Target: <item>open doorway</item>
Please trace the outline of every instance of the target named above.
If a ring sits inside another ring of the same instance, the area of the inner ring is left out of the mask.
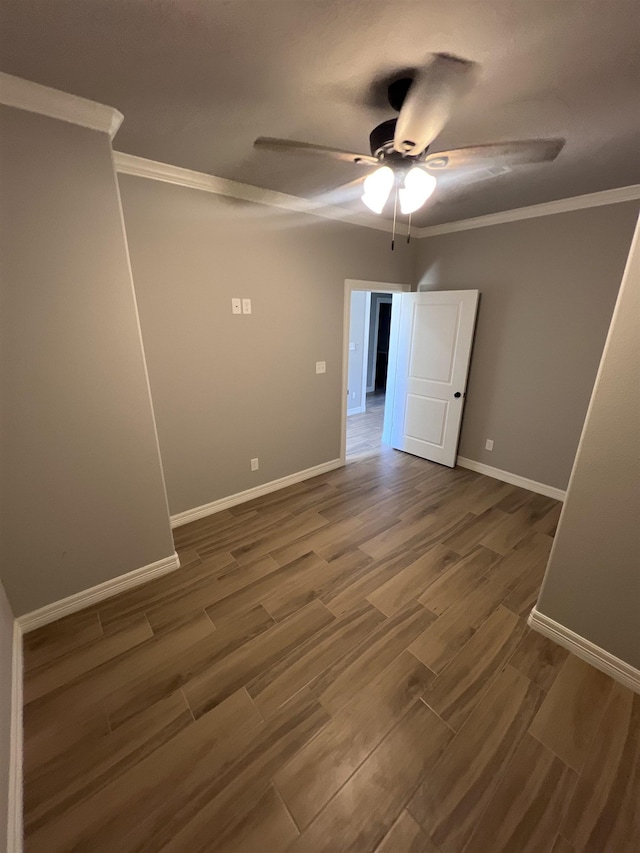
[[[409,286],[383,283],[347,281],[345,293],[345,407],[343,423],[343,458],[346,461],[381,450],[385,411],[393,293],[409,290]]]
[[[386,285],[371,288],[372,282],[354,282],[346,280],[345,297],[343,365],[343,425],[341,460],[345,462],[391,448],[451,467],[455,466],[479,296],[478,290],[408,292],[410,287]],[[390,318],[390,335],[386,335],[384,314],[382,325],[382,338],[375,336],[373,371],[368,378],[369,331],[371,327],[371,293],[394,293]],[[366,396],[367,386],[375,393],[377,377],[379,398],[384,385],[384,400],[377,406]],[[349,384],[351,366],[351,382],[358,382],[357,364],[360,371],[360,399]],[[358,328],[358,299],[365,308]],[[358,409],[347,416],[348,404]],[[352,291],[366,291],[357,297]]]
[[[371,309],[370,313],[371,319],[369,335],[368,364],[368,382],[367,393],[384,395],[386,391],[392,304],[392,298],[390,294],[376,293],[371,293]]]
[[[392,297],[389,293],[365,291],[353,291],[351,295],[349,342],[349,373],[346,458],[376,451],[380,446],[383,426],[388,363]]]

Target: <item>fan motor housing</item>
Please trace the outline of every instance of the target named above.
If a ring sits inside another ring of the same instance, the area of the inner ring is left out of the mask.
[[[373,129],[369,137],[371,153],[373,156],[377,156],[391,144],[393,143],[397,119],[393,118],[380,124]]]
[[[408,164],[413,161],[423,160],[427,153],[428,147],[417,156],[399,153],[394,148],[394,139],[397,120],[396,118],[385,121],[374,128],[369,137],[371,154],[381,160],[396,161],[396,166],[402,161]]]

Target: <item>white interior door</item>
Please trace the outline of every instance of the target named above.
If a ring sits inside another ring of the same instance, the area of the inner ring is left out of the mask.
[[[389,373],[392,386],[390,397],[390,443],[395,448],[452,467],[455,463],[479,294],[478,290],[462,290],[393,294]]]

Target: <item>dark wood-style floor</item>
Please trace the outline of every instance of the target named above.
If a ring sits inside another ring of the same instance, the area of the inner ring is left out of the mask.
[[[461,469],[450,470],[391,450],[176,530],[181,570],[25,636],[25,822],[27,851],[279,853],[339,853],[502,853],[630,853],[640,848],[640,697],[527,628],[525,619],[536,598],[560,509],[554,501]]]

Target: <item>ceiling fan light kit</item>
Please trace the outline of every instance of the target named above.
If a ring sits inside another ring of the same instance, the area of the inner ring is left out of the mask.
[[[395,181],[395,175],[392,169],[388,166],[382,166],[365,178],[363,186],[364,191],[362,196],[362,200],[368,208],[377,214],[381,213],[388,198]]]
[[[404,177],[403,185],[399,190],[399,200],[401,212],[406,215],[414,212],[421,208],[435,190],[436,186],[436,178],[418,166],[413,166]]]
[[[319,155],[360,166],[377,166],[376,170],[363,178],[363,203],[374,213],[381,214],[394,188],[394,234],[398,203],[402,214],[410,216],[424,205],[436,188],[436,178],[431,172],[497,167],[510,171],[512,167],[554,161],[564,146],[564,139],[539,139],[483,144],[428,154],[430,145],[443,129],[457,101],[471,89],[477,77],[478,67],[476,63],[446,54],[434,54],[413,76],[392,80],[388,88],[390,106],[399,113],[398,117],[381,123],[370,134],[370,154],[361,154],[309,143],[263,137],[255,139],[255,147],[271,150]]]
[[[401,212],[406,215],[415,212],[425,203],[435,190],[436,184],[436,178],[418,166],[413,166],[409,170],[395,171],[389,166],[383,165],[364,179],[362,200],[366,206],[376,214],[381,214],[395,184],[397,185],[399,203]]]

